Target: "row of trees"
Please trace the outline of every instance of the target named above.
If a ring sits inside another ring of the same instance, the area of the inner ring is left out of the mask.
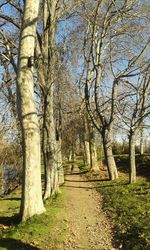
[[[7,97],[13,112],[16,122],[19,136],[22,147],[23,157],[22,199],[20,213],[22,220],[27,219],[35,214],[39,214],[45,211],[42,198],[41,173],[41,143],[42,149],[45,172],[45,178],[44,199],[48,198],[52,195],[59,193],[59,185],[63,183],[62,162],[60,152],[61,143],[60,126],[56,126],[54,118],[54,108],[53,97],[55,78],[55,66],[57,55],[55,48],[56,22],[58,16],[56,15],[57,1],[45,1],[41,2],[37,1],[25,1],[25,5],[22,1],[4,1],[1,5],[3,12],[0,14],[1,18],[1,27],[4,27],[1,31],[1,59],[4,69],[3,92],[8,93]],[[42,135],[40,138],[40,126],[38,116],[42,113]],[[39,19],[40,27],[37,27],[38,16],[39,12],[39,6],[44,10]],[[16,81],[16,86],[12,84],[7,85],[9,80],[11,82]],[[8,30],[9,25],[14,32],[10,33]],[[16,114],[16,97],[17,102],[18,118]],[[15,13],[18,18],[14,18]],[[38,100],[38,110],[36,103]],[[37,95],[35,98],[35,91]]]
[[[144,30],[144,18],[146,18],[141,11],[142,6],[135,6],[135,1],[124,1],[120,3],[109,1],[99,1],[95,8],[94,16],[89,22],[84,44],[84,54],[86,74],[85,75],[85,97],[87,110],[93,122],[102,136],[105,155],[107,162],[109,174],[111,179],[117,178],[117,172],[112,151],[112,140],[113,130],[117,119],[118,120],[124,123],[127,128],[129,133],[130,178],[130,183],[134,182],[136,178],[135,155],[135,138],[138,131],[143,124],[144,118],[149,115],[149,89],[150,85],[149,70],[149,63],[147,55],[149,42],[149,36],[145,33],[141,38],[140,34],[142,29]],[[111,79],[108,85],[107,83],[107,78],[106,73]],[[104,90],[105,87],[111,89],[107,90]],[[137,41],[137,33],[139,35]]]
[[[133,0],[106,0],[92,1],[88,0],[78,1],[45,0],[41,1],[37,0],[31,1],[3,0],[1,4],[0,19],[0,55],[2,75],[1,79],[1,98],[4,103],[9,103],[10,111],[13,116],[10,120],[14,122],[17,133],[18,142],[22,145],[23,161],[22,199],[20,213],[23,221],[34,215],[45,211],[42,198],[41,173],[41,155],[44,166],[45,185],[43,198],[46,199],[59,192],[59,185],[64,182],[62,163],[62,153],[71,160],[75,158],[77,143],[82,153],[85,164],[90,166],[91,171],[99,171],[97,160],[96,139],[102,142],[109,176],[111,180],[118,178],[118,173],[112,150],[114,130],[120,129],[128,130],[130,155],[130,183],[136,181],[135,146],[136,137],[141,129],[149,124],[149,116],[150,108],[149,97],[150,79],[148,51],[149,43],[148,23],[149,21],[147,1]]]

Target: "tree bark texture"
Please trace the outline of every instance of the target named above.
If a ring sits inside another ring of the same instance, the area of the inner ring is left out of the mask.
[[[89,141],[85,140],[84,143],[85,157],[86,165],[90,166],[91,164],[90,150],[90,148]]]
[[[112,147],[112,138],[111,131],[106,130],[104,131],[106,132],[102,133],[103,141],[104,152],[107,166],[108,170],[108,172],[110,180],[114,180],[114,179],[118,178],[118,174],[116,165],[113,154]]]
[[[89,140],[90,156],[90,163],[91,171],[94,172],[98,173],[99,171],[99,169],[97,159],[97,152],[96,145],[95,134],[95,130],[94,128],[90,126],[90,123],[89,126]]]
[[[143,129],[141,129],[140,138],[140,155],[143,155],[144,153],[144,140],[143,133]]]
[[[45,199],[59,192],[58,170],[57,167],[57,152],[56,135],[54,117],[54,104],[53,99],[54,93],[55,71],[56,56],[55,45],[56,23],[56,12],[57,2],[56,0],[52,1],[48,0],[49,1],[45,1],[44,8],[44,33],[43,46],[44,70],[45,79],[44,88],[45,101],[44,104],[45,115],[43,119],[44,128],[44,137],[43,142],[44,146],[43,147],[45,151],[44,154],[46,166],[45,165],[46,171],[46,182],[44,195],[44,199]]]
[[[136,137],[134,133],[131,132],[129,138],[129,161],[130,167],[129,178],[129,182],[131,183],[135,183],[136,181],[136,169],[135,154],[135,141]]]
[[[61,146],[61,142],[60,138],[57,142],[57,162],[58,176],[59,185],[62,185],[64,182],[64,171],[62,161],[62,157]]]
[[[98,164],[97,157],[97,152],[95,139],[93,138],[91,141],[91,158],[92,160],[91,171],[97,173],[100,171]]]
[[[46,181],[44,196],[44,199],[46,199],[55,194],[59,192],[58,172],[57,165],[57,146],[56,141],[55,126],[54,122],[53,105],[53,93],[52,86],[51,85],[50,92],[47,96],[47,100],[48,104],[45,107],[46,110],[44,120],[45,118],[44,124],[45,122],[44,135],[45,135],[44,142],[44,155],[46,166],[45,165],[46,171],[46,177],[45,175]]]
[[[20,212],[21,214],[22,220],[26,220],[32,216],[36,214],[42,214],[45,210],[43,204],[42,198],[41,175],[41,168],[40,145],[40,133],[38,120],[35,102],[34,97],[34,84],[31,60],[34,56],[35,41],[36,31],[36,24],[38,15],[39,1],[37,0],[32,1],[26,0],[25,5],[20,41],[19,54],[18,68],[17,83],[17,97],[18,113],[21,124],[22,132],[23,159],[23,172],[22,193],[21,208]]]
[[[87,165],[90,166],[91,171],[96,172],[100,171],[99,170],[97,159],[97,154],[96,149],[94,129],[91,127],[88,119],[88,115],[86,113],[85,117],[84,122],[85,133],[84,131],[84,144],[86,160]]]

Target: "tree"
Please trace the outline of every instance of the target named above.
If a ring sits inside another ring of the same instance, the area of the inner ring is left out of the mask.
[[[45,1],[43,3],[43,29],[42,40],[38,34],[37,38],[36,55],[39,80],[39,84],[41,88],[42,92],[43,113],[42,144],[42,149],[44,162],[45,172],[45,183],[44,200],[51,196],[59,192],[58,172],[57,165],[57,150],[55,121],[54,118],[54,93],[55,75],[56,53],[55,38],[56,32],[56,28],[57,16],[56,12],[58,1],[54,0],[54,1]]]
[[[143,69],[143,71],[139,76],[136,82],[132,82],[128,80],[124,81],[123,83],[125,86],[124,92],[119,107],[119,114],[121,110],[121,113],[122,119],[125,125],[126,129],[128,129],[129,143],[129,152],[130,172],[129,179],[130,183],[132,183],[136,182],[136,173],[135,152],[135,145],[138,132],[140,132],[144,127],[144,120],[149,116],[150,112],[149,94],[150,92],[150,83],[149,66],[148,66]]]
[[[145,129],[141,128],[140,135],[140,155],[142,156],[144,153],[144,130]],[[143,125],[144,127],[144,124]]]
[[[86,163],[89,167],[91,172],[99,173],[99,169],[97,160],[97,156],[96,139],[96,129],[94,128],[92,123],[87,112],[85,105],[84,106],[84,110],[82,115],[84,118],[84,148]]]
[[[114,179],[118,177],[116,166],[113,155],[112,148],[113,134],[115,122],[117,115],[117,105],[119,97],[119,84],[121,80],[131,76],[135,76],[138,70],[138,66],[141,67],[141,63],[139,63],[139,59],[145,50],[148,43],[145,44],[145,40],[140,37],[141,32],[140,28],[143,28],[142,17],[139,16],[138,9],[135,5],[135,1],[99,1],[93,8],[94,15],[87,15],[87,10],[86,8],[87,29],[84,41],[84,71],[82,81],[84,85],[86,106],[90,117],[94,125],[100,133],[103,139],[103,144],[106,162],[107,162],[108,170],[110,179]],[[143,43],[142,47],[139,46],[139,41],[137,41],[137,31],[139,35],[139,38]],[[141,52],[137,53],[137,48]],[[136,10],[136,15],[133,14]],[[137,30],[137,24],[139,25]],[[132,37],[130,34],[132,31]],[[130,44],[128,43],[130,38]]]
[[[59,1],[57,0],[49,1],[43,0],[43,31],[42,40],[38,33],[37,40],[38,44],[37,49],[37,60],[39,75],[39,83],[42,90],[43,106],[43,139],[42,148],[44,161],[45,171],[45,188],[44,197],[45,199],[59,192],[59,188],[58,173],[59,175],[58,167],[60,160],[61,156],[60,155],[61,143],[60,132],[59,135],[59,141],[56,140],[56,131],[58,127],[54,118],[54,89],[57,77],[56,73],[57,57],[58,53],[56,43],[56,35],[58,20],[61,16],[66,16],[68,11],[70,13],[76,4],[69,4],[69,1],[65,2]]]
[[[17,96],[18,114],[21,125],[22,133],[23,160],[23,180],[22,187],[21,214],[22,220],[26,220],[35,214],[39,214],[45,211],[43,204],[42,197],[41,176],[41,172],[40,139],[40,134],[39,125],[35,103],[34,96],[34,81],[33,76],[34,52],[36,36],[36,25],[38,16],[39,2],[38,0],[31,1],[27,0],[25,2],[20,39],[19,52],[18,66],[17,81]]]
[[[62,185],[64,182],[64,173],[62,155],[62,121],[63,123],[62,106],[63,101],[62,98],[62,90],[63,86],[62,73],[61,67],[58,67],[57,74],[57,83],[55,87],[55,93],[54,108],[54,117],[56,121],[55,128],[56,126],[56,151],[57,157],[56,155],[57,161],[58,177],[59,185]],[[59,63],[58,64],[59,66]]]

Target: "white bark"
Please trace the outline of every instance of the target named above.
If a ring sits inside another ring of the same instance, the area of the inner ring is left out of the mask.
[[[59,185],[62,185],[64,182],[64,171],[62,162],[62,158],[61,145],[61,140],[58,140],[57,143],[57,161],[58,175]]]
[[[68,161],[72,161],[72,150],[69,151]]]
[[[129,182],[131,183],[135,183],[136,181],[136,169],[135,154],[135,138],[136,140],[135,134],[130,133],[132,134],[130,134],[129,143],[129,155],[130,167]]]
[[[57,160],[57,147],[56,143],[55,126],[54,122],[53,105],[53,94],[52,87],[54,86],[51,86],[50,93],[47,97],[48,99],[48,105],[44,108],[46,108],[46,118],[45,116],[46,122],[45,120],[46,126],[47,135],[46,150],[45,154],[46,156],[46,185],[44,195],[44,199],[46,199],[50,197],[50,196],[58,193],[59,191],[58,173]]]
[[[109,176],[110,180],[114,180],[114,179],[118,178],[118,174],[116,165],[113,154],[112,149],[112,138],[111,131],[106,130],[104,134],[102,134],[103,140],[103,144],[105,157],[107,165],[108,171]]]
[[[42,68],[44,72],[44,87],[43,85],[45,95],[44,110],[44,128],[46,136],[45,136],[43,144],[44,144],[44,157],[46,157],[46,167],[45,165],[46,171],[46,182],[44,195],[44,199],[48,198],[52,195],[57,194],[59,191],[58,170],[57,165],[57,151],[56,138],[54,118],[54,108],[53,97],[54,93],[55,73],[55,65],[56,61],[55,54],[55,45],[56,23],[56,14],[57,0],[49,1],[44,1],[44,27],[43,44],[42,48],[44,61],[44,69]]]
[[[97,173],[99,173],[100,170],[98,164],[97,158],[97,154],[96,145],[94,140],[92,140],[91,145],[91,152],[92,162],[91,171]]]
[[[86,163],[89,167],[91,163],[90,156],[90,146],[88,141],[86,141],[84,142],[85,146],[85,150],[86,162]]]
[[[22,130],[23,156],[23,175],[22,192],[21,211],[22,220],[25,220],[36,214],[43,213],[45,210],[43,204],[42,198],[41,177],[41,173],[40,142],[40,133],[38,120],[34,97],[34,84],[32,68],[30,62],[31,57],[34,57],[35,40],[36,32],[36,25],[38,14],[39,0],[29,1],[31,0],[25,0],[25,6],[23,20],[21,35],[20,40],[19,55],[18,70],[17,81],[18,109]]]
[[[141,133],[140,137],[141,135],[140,142],[140,155],[143,155],[144,153],[144,140],[143,133],[143,129],[142,128]]]

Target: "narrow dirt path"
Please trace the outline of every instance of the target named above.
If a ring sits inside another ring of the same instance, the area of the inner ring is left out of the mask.
[[[112,244],[112,230],[109,222],[107,217],[105,213],[102,209],[102,199],[93,186],[77,173],[79,173],[79,169],[76,167],[72,175],[66,175],[66,180],[65,184],[63,188],[65,191],[67,203],[66,206],[66,211],[69,230],[69,233],[61,249],[65,250],[82,249],[88,250],[92,249],[99,250],[111,250],[115,249]]]

